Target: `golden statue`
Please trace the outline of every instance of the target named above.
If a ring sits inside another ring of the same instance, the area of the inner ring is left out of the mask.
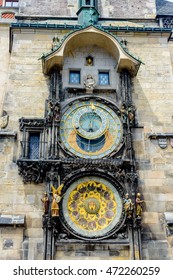
[[[87,66],[93,66],[93,58],[90,56],[89,55],[86,59]]]
[[[51,207],[51,216],[54,217],[58,217],[59,215],[59,202],[61,201],[62,195],[61,196],[62,189],[64,185],[65,184],[61,184],[57,189],[53,186],[51,187],[53,195],[53,197]]]
[[[132,217],[132,213],[134,208],[134,203],[133,205],[131,198],[130,200],[129,195],[130,194],[126,193],[124,201],[124,206],[127,217],[127,218],[131,218]]]
[[[143,208],[142,208],[144,201],[145,200],[141,200],[141,194],[139,193],[137,193],[136,202],[136,215],[137,217],[141,217],[142,216],[142,212]]]

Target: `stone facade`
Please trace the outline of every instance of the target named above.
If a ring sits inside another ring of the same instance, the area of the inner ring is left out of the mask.
[[[0,58],[1,69],[0,88],[0,114],[5,110],[9,116],[8,126],[0,131],[0,214],[7,215],[23,215],[26,222],[19,226],[12,224],[0,223],[0,259],[43,259],[43,238],[42,221],[43,207],[41,198],[45,190],[45,183],[32,184],[24,184],[18,172],[16,161],[20,158],[21,150],[22,133],[19,129],[19,121],[20,117],[31,118],[44,118],[45,112],[45,101],[49,95],[49,76],[43,74],[41,57],[43,53],[49,53],[52,45],[52,38],[56,35],[60,40],[71,30],[58,30],[33,28],[14,30],[11,53],[9,53],[9,26],[1,22],[0,29],[0,43],[1,47]],[[173,116],[172,112],[173,100],[172,94],[173,90],[173,41],[168,42],[169,33],[164,32],[138,32],[133,30],[128,32],[118,31],[112,31],[121,42],[123,38],[127,43],[126,48],[143,62],[137,74],[132,80],[132,87],[133,101],[137,109],[136,113],[137,125],[133,130],[134,147],[138,177],[138,187],[145,201],[142,224],[142,249],[143,259],[173,259],[173,236],[167,232],[168,225],[164,215],[165,212],[173,213],[173,185],[172,181],[173,173],[172,156],[173,150],[171,142],[173,135],[172,126]],[[57,244],[55,258],[60,259],[131,259],[132,255],[129,246],[119,246],[109,245],[109,251],[107,244],[99,247],[95,244],[90,246],[85,244],[78,246],[66,243],[65,247]],[[156,10],[154,0],[142,1],[105,1],[99,1],[99,13],[102,18],[110,17],[121,18],[141,18],[154,19]],[[76,17],[77,1],[62,1],[57,7],[57,1],[38,1],[20,0],[20,15],[33,15],[34,17],[39,15]],[[86,47],[79,50],[76,46],[73,53],[64,58],[63,79],[63,87],[68,87],[68,70],[79,65],[83,72],[84,79],[88,72],[88,66],[81,66],[81,60],[84,61],[86,56],[91,53]],[[104,70],[109,69],[115,77],[112,81],[111,87],[119,92],[121,88],[118,84],[119,74],[115,73],[114,61],[106,51],[94,46],[92,53],[99,61],[99,69]],[[159,138],[149,135],[160,134],[170,134],[167,138],[167,145],[164,149],[159,146]],[[137,24],[130,21],[126,24],[132,27],[143,26],[143,22]],[[147,21],[147,25],[157,26],[157,21]],[[91,74],[97,79],[96,67]],[[116,99],[116,95],[107,95],[111,99]],[[15,132],[17,133],[17,138],[11,135]],[[116,21],[111,24],[116,26]],[[106,19],[103,24],[107,24]]]
[[[6,83],[8,74],[9,60],[9,43],[8,30],[8,26],[1,29],[0,30],[0,37],[1,53],[0,66],[2,70],[1,71],[0,88],[0,103],[1,113],[2,111],[3,105],[3,100],[6,89]]]
[[[98,10],[101,17],[124,18],[131,18],[132,13],[134,18],[154,18],[156,12],[155,1],[153,0],[142,1],[134,0],[129,1],[123,0],[124,1],[112,0],[98,0]],[[24,15],[30,15],[30,14],[34,15],[61,16],[76,17],[76,13],[78,9],[78,1],[70,0],[60,1],[57,5],[57,1],[51,0],[53,1],[38,0],[36,4],[34,0],[20,0],[20,13]]]

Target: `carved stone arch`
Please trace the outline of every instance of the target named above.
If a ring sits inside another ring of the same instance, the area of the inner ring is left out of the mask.
[[[88,45],[95,44],[100,47],[103,48],[115,58],[116,65],[115,66],[117,72],[121,72],[122,70],[126,69],[130,72],[131,76],[135,76],[137,73],[141,63],[141,61],[137,59],[127,52],[122,46],[115,36],[112,35],[112,34],[101,29],[93,26],[89,26],[89,27],[74,31],[66,35],[63,41],[57,47],[57,48],[50,53],[42,57],[43,63],[43,71],[45,74],[49,74],[52,68],[56,66],[58,69],[62,69],[64,56],[70,51],[76,48],[76,46],[80,47]]]

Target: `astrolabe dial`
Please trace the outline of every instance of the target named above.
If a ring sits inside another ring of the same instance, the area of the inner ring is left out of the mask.
[[[66,150],[75,155],[79,157],[86,158],[90,158],[95,159],[105,157],[115,150],[115,152],[119,150],[122,144],[123,134],[123,127],[120,119],[116,111],[111,108],[103,103],[93,99],[91,100],[83,101],[77,100],[70,104],[70,106],[66,107],[62,116],[60,124],[60,139],[63,146],[65,146]]]
[[[85,106],[76,111],[73,117],[73,124],[77,134],[86,139],[97,139],[105,133],[108,127],[108,119],[107,115],[103,109],[101,108],[96,107],[92,102],[89,106]]]
[[[122,212],[123,208],[122,199],[119,193],[115,187],[108,180],[94,176],[87,176],[77,180],[73,183],[71,185],[66,192],[63,198],[62,207],[63,218],[68,229],[76,235],[85,238],[101,238],[110,234],[118,228],[122,216]]]

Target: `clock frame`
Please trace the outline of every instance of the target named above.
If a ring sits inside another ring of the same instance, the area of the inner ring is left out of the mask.
[[[124,197],[123,189],[119,182],[113,178],[102,172],[87,171],[82,174],[79,172],[65,181],[64,192],[60,205],[60,220],[66,230],[73,235],[84,240],[101,240],[111,236],[120,229],[124,222],[125,214],[123,204],[123,195]]]
[[[123,127],[122,122],[119,115],[119,110],[116,105],[109,101],[105,102],[104,99],[89,98],[87,99],[78,99],[74,100],[64,107],[60,123],[60,140],[63,148],[69,153],[74,156],[91,159],[103,158],[109,156],[113,152],[118,152],[123,144]]]

